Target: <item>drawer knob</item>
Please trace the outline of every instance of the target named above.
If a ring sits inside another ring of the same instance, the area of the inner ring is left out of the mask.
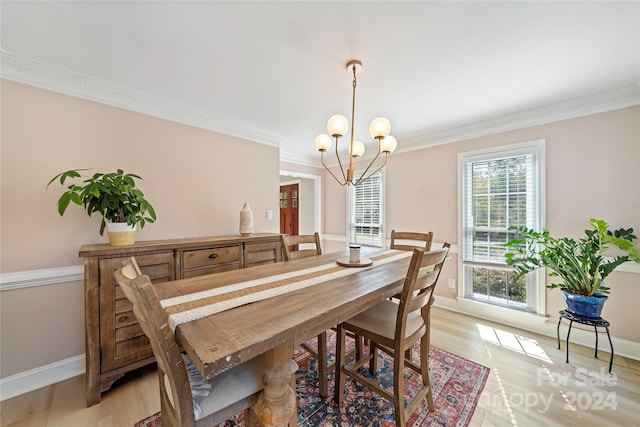
[[[208,258],[213,259],[215,259],[219,257],[220,256],[216,253],[211,253],[213,254],[210,254]]]

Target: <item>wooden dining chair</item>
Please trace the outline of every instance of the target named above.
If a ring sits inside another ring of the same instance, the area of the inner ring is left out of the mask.
[[[288,261],[322,254],[319,233],[315,232],[314,234],[308,235],[291,235],[281,234],[281,245],[283,249],[283,257],[284,261]],[[319,394],[323,397],[328,396],[328,371],[335,366],[335,362],[330,364],[328,362],[327,335],[326,331],[317,336],[317,350],[305,343],[300,346],[317,359],[318,367]],[[299,250],[299,244],[313,245],[312,249],[308,247]]]
[[[322,253],[319,234],[316,232],[311,235],[281,235],[281,245],[283,249],[283,259],[286,261],[323,254]],[[328,363],[327,335],[326,331],[317,336],[317,350],[305,343],[300,346],[317,359],[318,367],[318,374],[319,392],[320,396],[325,397],[328,395],[328,372],[335,367],[335,362]],[[349,355],[356,354],[362,355],[362,341],[351,334],[350,337],[356,339],[356,345],[354,349]],[[307,248],[294,250],[301,244],[313,245],[313,248],[305,247]],[[335,331],[337,329],[331,328]]]
[[[420,232],[398,232],[392,229],[391,234],[391,240],[390,249],[394,249],[410,251],[416,248],[421,248],[427,251],[430,251],[433,238],[433,232],[428,232],[424,233]]]
[[[123,260],[123,267],[114,272],[115,279],[125,295],[133,305],[133,312],[144,333],[149,339],[158,367],[162,422],[163,427],[212,426],[224,422],[243,410],[245,411],[246,425],[254,425],[258,418],[251,408],[257,401],[260,393],[264,387],[262,381],[264,362],[262,357],[256,357],[208,380],[202,378],[199,372],[187,355],[181,352],[149,277],[142,274],[134,258]],[[290,360],[290,368],[292,372],[291,385],[295,391],[295,373],[298,364]],[[297,426],[297,415],[295,411],[288,424]]]
[[[339,405],[343,402],[345,377],[348,376],[394,403],[395,411],[396,425],[405,426],[408,419],[425,397],[430,410],[434,409],[428,370],[430,314],[430,308],[433,303],[433,292],[449,250],[449,244],[445,243],[443,248],[431,251],[420,249],[414,249],[401,294],[399,303],[389,300],[385,300],[343,323],[338,325],[337,350],[336,385],[334,399]],[[369,371],[374,376],[377,369],[377,357],[376,353],[378,349],[387,353],[393,357],[393,391],[386,390],[374,379],[369,379],[357,371],[369,362]],[[352,364],[346,364],[345,349],[345,338],[347,330],[370,340],[370,352]],[[404,371],[405,365],[422,375],[422,385],[405,409],[404,402]],[[405,351],[413,346],[420,339],[420,366],[405,358]]]
[[[319,233],[315,232],[314,234],[306,235],[291,235],[281,234],[281,242],[283,253],[283,259],[286,261],[323,254],[322,252]],[[307,244],[303,250],[298,247],[302,244]],[[314,247],[307,247],[311,245]]]

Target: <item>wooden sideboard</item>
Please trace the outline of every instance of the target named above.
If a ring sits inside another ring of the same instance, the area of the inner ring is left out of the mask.
[[[132,311],[132,307],[116,283],[112,272],[120,267],[123,259],[134,256],[142,271],[150,277],[155,286],[161,287],[163,282],[282,261],[279,233],[257,233],[249,237],[223,236],[138,242],[127,246],[111,246],[107,244],[83,245],[78,255],[84,258],[86,367],[86,387],[87,407],[100,402],[102,392],[108,390],[115,381],[127,372],[155,361],[149,342],[139,326]]]

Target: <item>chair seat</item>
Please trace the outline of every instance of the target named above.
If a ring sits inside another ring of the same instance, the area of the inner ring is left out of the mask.
[[[189,378],[194,404],[194,418],[198,420],[204,418],[254,394],[263,389],[261,378],[264,367],[263,357],[256,357],[217,376],[211,382],[203,379],[188,357],[183,355]]]
[[[194,403],[194,416],[196,420],[202,419],[258,392],[264,388],[261,380],[265,365],[263,357],[256,357],[223,373],[216,376],[210,381],[204,380],[187,356],[183,355],[184,360],[189,362],[186,366],[192,391]],[[299,368],[294,360],[289,360],[289,364],[292,374]]]
[[[364,335],[368,336],[367,331],[371,331],[378,335],[391,340],[395,339],[395,332],[398,309],[398,303],[389,300],[385,300],[345,322],[345,328],[349,330],[361,330]],[[424,321],[419,312],[413,312],[408,314],[406,328],[406,337],[410,336],[424,326]]]

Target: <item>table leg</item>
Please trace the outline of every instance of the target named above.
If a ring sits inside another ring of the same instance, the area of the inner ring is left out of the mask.
[[[594,356],[597,360],[598,344],[598,336],[597,327],[594,327],[595,335],[595,351]]]
[[[255,406],[255,412],[265,426],[272,427],[286,426],[296,410],[296,398],[295,391],[290,387],[291,369],[288,362],[293,356],[293,342],[289,340],[284,343],[268,351],[263,355],[266,365],[263,380],[265,386]]]
[[[573,320],[570,320],[569,326],[567,334],[566,343],[566,363],[569,363],[569,339],[572,326],[573,322]]]
[[[557,327],[557,335],[558,347],[556,348],[560,349],[561,348],[560,343],[560,327],[562,319],[562,317],[559,317],[559,319]]]
[[[317,336],[318,361],[317,359],[318,366],[317,373],[318,371],[319,380],[318,378],[320,397],[326,397],[328,388],[328,370],[327,343],[327,335],[326,331]]]

